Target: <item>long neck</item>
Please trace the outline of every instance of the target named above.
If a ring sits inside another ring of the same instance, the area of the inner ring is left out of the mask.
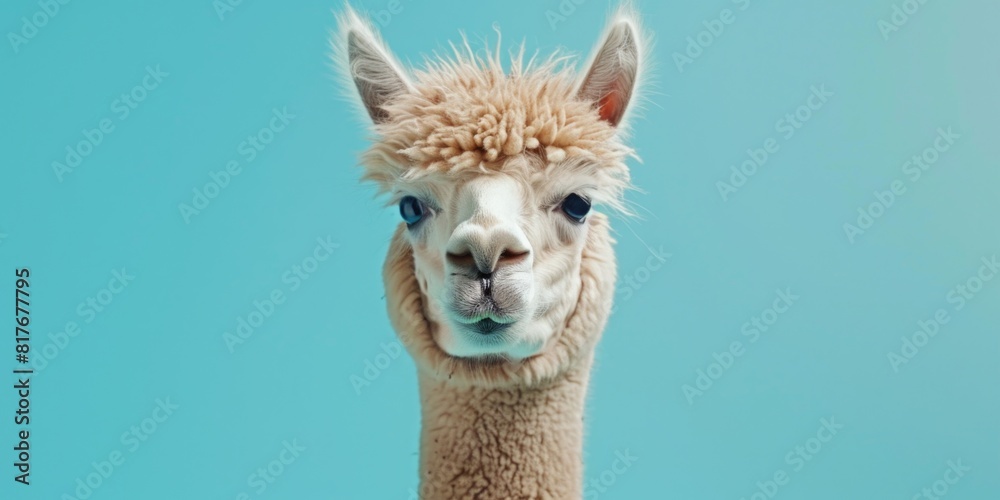
[[[582,495],[582,457],[583,413],[590,363],[589,359],[578,368],[542,387],[490,389],[458,386],[421,373],[419,382],[422,407],[421,455],[420,460],[420,500],[488,499],[580,499]]]
[[[607,218],[596,212],[590,219],[587,240],[581,256],[580,273],[581,287],[560,331],[542,353],[515,364],[485,366],[450,356],[436,344],[431,323],[426,319],[423,294],[415,276],[412,252],[401,223],[392,240],[383,270],[387,310],[392,325],[417,364],[422,407],[420,500],[522,499],[580,500],[582,490],[582,460],[583,408],[594,348],[607,322],[614,294],[615,264]]]

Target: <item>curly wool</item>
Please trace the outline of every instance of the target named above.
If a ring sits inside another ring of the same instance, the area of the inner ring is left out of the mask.
[[[433,172],[453,174],[469,171],[480,173],[504,169],[506,159],[523,154],[533,154],[543,159],[543,165],[580,157],[605,168],[609,191],[620,192],[628,183],[628,171],[624,160],[635,153],[618,139],[615,127],[601,119],[593,103],[576,96],[577,75],[567,64],[569,59],[555,54],[538,65],[533,59],[524,65],[521,52],[512,56],[510,73],[504,73],[498,52],[485,56],[476,55],[465,43],[465,54],[456,49],[454,57],[426,61],[424,70],[415,72],[412,92],[401,95],[385,105],[389,120],[374,127],[379,138],[362,156],[366,179],[377,181],[386,192],[396,179],[410,179]]]

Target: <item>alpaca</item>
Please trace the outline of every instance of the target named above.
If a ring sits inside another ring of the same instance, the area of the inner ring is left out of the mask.
[[[333,41],[335,58],[349,93],[372,128],[374,143],[360,156],[364,176],[399,209],[402,220],[392,237],[383,272],[389,321],[417,366],[421,413],[419,481],[421,499],[580,499],[583,492],[583,410],[595,346],[604,329],[612,304],[616,272],[607,216],[590,208],[599,204],[627,214],[623,198],[630,184],[626,159],[636,153],[624,143],[625,120],[644,69],[647,45],[635,13],[624,7],[613,16],[582,73],[576,74],[569,58],[556,53],[546,59],[523,61],[524,48],[511,53],[508,71],[502,67],[499,39],[494,50],[475,53],[464,39],[451,56],[426,59],[423,69],[403,69],[371,24],[348,7],[339,17],[339,31]]]

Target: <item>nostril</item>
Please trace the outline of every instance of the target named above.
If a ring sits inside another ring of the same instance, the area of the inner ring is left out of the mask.
[[[499,258],[499,263],[504,264],[511,264],[519,262],[527,258],[530,252],[528,250],[520,251],[504,250],[501,254]]]
[[[484,253],[474,252],[468,249],[459,249],[459,251],[446,251],[445,257],[448,264],[460,270],[472,273],[476,278],[488,277],[499,267],[518,263],[526,259],[530,252],[526,250],[520,251],[505,249],[496,254],[488,251]]]
[[[475,260],[473,256],[470,252],[456,253],[450,252],[446,252],[446,258],[448,262],[457,267],[469,268],[475,266]]]

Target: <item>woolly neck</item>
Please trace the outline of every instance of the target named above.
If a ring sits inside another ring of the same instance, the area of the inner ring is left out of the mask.
[[[583,411],[594,348],[608,320],[614,292],[615,262],[606,216],[592,214],[580,266],[581,289],[573,309],[542,353],[517,363],[503,361],[487,362],[451,357],[433,341],[434,324],[426,320],[424,299],[414,272],[412,252],[401,224],[392,240],[383,271],[389,319],[418,367],[422,419],[420,465],[421,500],[525,498],[579,499],[582,495],[582,459]]]

